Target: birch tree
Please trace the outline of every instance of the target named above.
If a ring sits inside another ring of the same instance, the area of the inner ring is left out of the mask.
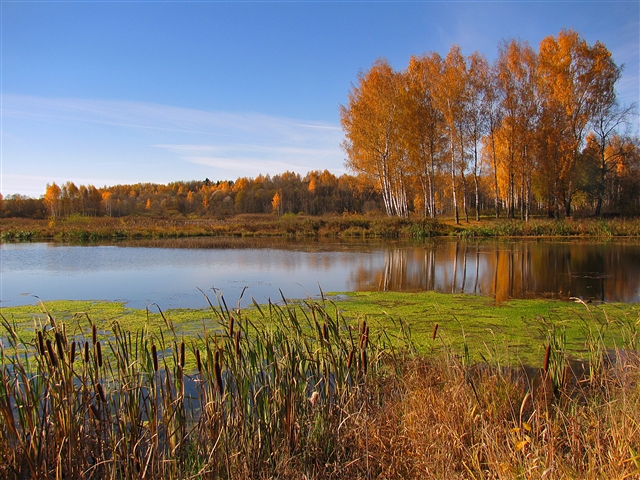
[[[348,106],[340,106],[341,123],[346,137],[342,146],[348,157],[345,165],[353,171],[364,175],[380,187],[386,214],[406,217],[408,213],[407,192],[407,154],[403,137],[404,132],[402,125],[404,112],[401,75],[394,71],[386,60],[377,60],[369,71],[358,76],[358,84],[350,90]]]

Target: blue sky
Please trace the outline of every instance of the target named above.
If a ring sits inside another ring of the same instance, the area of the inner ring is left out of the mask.
[[[292,171],[300,173],[325,168],[339,175],[345,171],[338,111],[358,73],[367,70],[378,57],[387,58],[396,69],[405,69],[410,56],[435,51],[445,56],[452,44],[460,45],[465,56],[477,50],[493,60],[500,40],[516,38],[536,46],[544,36],[555,35],[563,28],[575,28],[591,44],[598,40],[606,44],[618,64],[625,64],[624,76],[618,85],[621,103],[639,102],[640,8],[639,1],[500,1],[344,2],[336,1],[225,2],[79,1],[34,2],[1,0],[1,69],[2,165],[0,189],[3,195],[18,193],[39,198],[47,183],[71,181],[98,186],[142,182],[165,183],[180,180],[222,180]]]

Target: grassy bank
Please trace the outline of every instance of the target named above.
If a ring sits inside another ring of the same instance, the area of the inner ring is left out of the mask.
[[[631,478],[640,474],[640,362],[637,353],[640,329],[637,305],[617,306],[523,301],[494,306],[485,298],[429,294],[359,294],[334,303],[320,300],[239,310],[217,305],[205,311],[131,311],[121,304],[82,302],[51,302],[43,306],[3,309],[3,343],[0,385],[0,474],[5,478],[499,478]],[[525,369],[521,360],[509,365],[499,360],[509,341],[531,344],[536,359]],[[532,339],[521,325],[535,322],[540,334]],[[574,339],[585,362],[575,362]],[[503,330],[504,340],[492,332]]]
[[[212,237],[279,237],[294,238],[299,237],[414,238],[419,239],[436,236],[454,236],[464,238],[491,237],[567,237],[586,236],[604,238],[621,236],[640,237],[640,219],[569,219],[561,221],[542,219],[534,219],[530,221],[485,219],[457,225],[447,219],[429,220],[418,218],[407,219],[356,215],[326,216],[286,215],[279,217],[272,215],[239,215],[230,217],[212,219],[188,218],[125,217],[121,218],[77,216],[53,220],[2,219],[2,241],[25,241],[48,240],[71,242],[110,241],[128,239],[151,239],[207,236]]]

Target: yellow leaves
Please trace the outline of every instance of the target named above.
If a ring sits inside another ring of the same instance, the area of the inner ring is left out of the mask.
[[[281,213],[282,205],[282,198],[281,193],[277,191],[274,195],[272,202],[273,211],[279,214]]]
[[[532,442],[532,438],[528,433],[532,432],[532,427],[528,422],[523,422],[521,427],[515,427],[510,430],[512,434],[512,441],[517,452],[518,451],[523,451],[527,445],[528,445]]]

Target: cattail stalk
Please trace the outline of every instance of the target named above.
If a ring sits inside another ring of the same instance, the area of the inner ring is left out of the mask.
[[[158,362],[157,349],[154,343],[151,348],[151,349],[153,364],[154,371],[157,372],[158,370]]]
[[[42,331],[38,331],[37,334],[38,343],[39,349],[41,355],[45,355],[46,351],[44,344],[44,339]]]
[[[548,372],[549,363],[550,359],[551,347],[549,344],[546,348],[544,360],[543,365],[543,370],[545,373]]]
[[[62,360],[65,356],[65,352],[63,344],[62,335],[60,332],[55,332],[55,340],[58,353],[58,355]]]
[[[347,370],[350,370],[352,365],[355,352],[355,349],[352,349],[350,352],[348,357]]]
[[[98,364],[99,367],[101,368],[103,364],[103,359],[101,349],[101,345],[99,341],[96,344],[96,352]]]
[[[218,391],[222,396],[224,388],[221,371],[220,358],[220,352],[218,349],[215,353],[214,370]]]
[[[196,363],[198,372],[202,373],[202,366],[200,353],[198,348],[195,351]]]
[[[106,398],[102,385],[99,383],[97,383],[96,388],[96,390],[100,399],[103,403],[106,403]]]
[[[240,345],[241,337],[241,333],[240,331],[236,331],[235,336],[235,351],[238,358],[242,358],[242,354]]]
[[[50,358],[51,365],[55,368],[57,368],[58,362],[57,357],[54,351],[51,340],[47,338],[46,343],[47,350]]]
[[[90,407],[90,409],[93,415],[99,423],[101,420],[101,415],[97,407],[93,404],[91,404]]]
[[[76,348],[76,342],[74,341],[72,341],[71,346],[69,357],[70,364],[72,364],[75,362]]]

